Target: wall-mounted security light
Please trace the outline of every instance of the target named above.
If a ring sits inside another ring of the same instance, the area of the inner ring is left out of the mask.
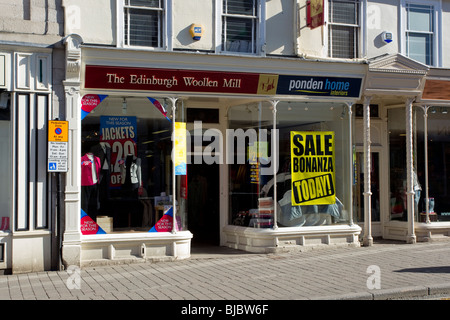
[[[384,31],[381,36],[383,41],[386,43],[389,43],[393,41],[393,36],[392,32]]]

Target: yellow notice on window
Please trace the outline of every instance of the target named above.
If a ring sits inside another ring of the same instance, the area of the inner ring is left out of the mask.
[[[309,132],[292,131],[290,136],[291,152],[292,198],[292,205],[325,205],[334,204],[336,200],[335,187],[335,143],[334,132]]]
[[[174,153],[175,171],[175,175],[187,175],[187,164],[186,143],[186,123],[182,122],[175,122],[174,135],[175,146]]]

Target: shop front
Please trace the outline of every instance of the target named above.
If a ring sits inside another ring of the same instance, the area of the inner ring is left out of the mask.
[[[450,169],[449,162],[449,124],[450,98],[449,94],[450,74],[449,69],[433,68],[427,73],[423,93],[414,106],[413,113],[414,132],[413,130],[414,169],[415,177],[414,190],[415,220],[417,224],[415,228],[418,240],[429,241],[448,240],[450,236],[450,205],[448,193],[449,178],[448,173]]]
[[[393,54],[376,58],[369,62],[369,69],[363,91],[363,102],[356,116],[355,132],[363,132],[355,141],[360,160],[356,168],[359,185],[358,189],[356,222],[363,227],[363,243],[370,245],[375,237],[404,241],[410,243],[448,239],[450,228],[447,212],[449,208],[447,202],[447,152],[448,94],[449,75],[448,70],[429,67],[399,54]]]
[[[128,260],[169,259],[184,259],[190,257],[190,247],[202,243],[225,246],[253,252],[267,252],[327,245],[358,245],[361,228],[353,223],[352,202],[353,182],[352,106],[359,98],[367,65],[359,63],[309,62],[293,59],[228,57],[200,54],[125,52],[121,50],[79,46],[80,80],[72,83],[77,99],[69,100],[68,113],[71,117],[73,164],[82,164],[71,169],[66,190],[66,229],[63,253],[66,264],[89,264]]]

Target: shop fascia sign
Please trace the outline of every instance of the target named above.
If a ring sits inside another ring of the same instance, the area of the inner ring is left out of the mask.
[[[230,72],[195,70],[139,68],[110,66],[87,65],[85,75],[85,89],[126,90],[172,92],[189,92],[263,95],[291,95],[314,96],[327,96],[345,98],[359,98],[362,79],[354,77],[335,77],[284,75],[257,73]]]

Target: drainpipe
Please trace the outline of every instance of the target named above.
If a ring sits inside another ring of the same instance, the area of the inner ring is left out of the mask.
[[[407,188],[406,192],[407,200],[407,218],[408,228],[407,243],[416,243],[416,238],[414,230],[414,195],[415,195],[413,183],[413,154],[412,121],[412,105],[415,98],[408,98],[406,102],[405,108],[406,118],[406,152]]]
[[[371,232],[371,194],[372,196],[371,188],[371,153],[370,120],[370,103],[371,97],[365,97],[363,108],[364,128],[364,195],[364,231],[363,246],[373,246],[373,240]]]

